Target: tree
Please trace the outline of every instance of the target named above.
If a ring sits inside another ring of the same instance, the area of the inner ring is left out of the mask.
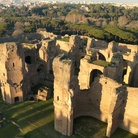
[[[7,24],[5,23],[0,23],[0,36],[4,35],[6,32],[7,28]]]

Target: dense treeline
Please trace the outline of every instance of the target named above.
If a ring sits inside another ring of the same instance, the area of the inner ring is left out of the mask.
[[[109,41],[113,40],[121,42],[138,44],[138,7],[130,8],[132,9],[121,7],[116,7],[112,5],[108,4],[92,4],[88,5],[74,4],[48,4],[40,6],[32,7],[24,7],[26,6],[18,7],[14,7],[12,6],[0,11],[0,36],[11,35],[15,37],[23,33],[30,33],[34,32],[39,28],[44,28],[48,31],[54,32],[54,33],[63,35],[68,33],[69,34],[79,34],[86,35],[100,39],[103,39]]]

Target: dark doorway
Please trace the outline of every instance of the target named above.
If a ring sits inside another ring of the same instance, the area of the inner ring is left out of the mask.
[[[15,103],[19,102],[19,97],[15,97],[14,99]]]
[[[101,77],[99,76],[103,74],[100,70],[94,69],[96,70],[92,70],[90,74],[90,86],[93,81],[94,81],[95,77]]]
[[[124,76],[126,75],[127,71],[127,69],[125,67],[123,70],[122,78],[124,81]]]
[[[28,64],[31,64],[32,63],[31,58],[30,56],[26,56],[25,58],[25,62]]]
[[[122,78],[122,83],[124,80],[124,76],[126,75],[127,71],[128,64],[126,60],[123,59],[123,65],[124,65],[123,69]]]

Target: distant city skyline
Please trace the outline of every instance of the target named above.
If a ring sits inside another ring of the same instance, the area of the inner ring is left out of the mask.
[[[102,2],[115,3],[122,3],[126,4],[137,3],[138,5],[138,0],[124,0],[126,1],[120,0],[92,0],[95,2]]]

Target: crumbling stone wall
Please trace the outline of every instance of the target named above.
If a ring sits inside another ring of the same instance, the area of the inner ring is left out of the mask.
[[[13,103],[19,101],[23,101],[23,96],[24,78],[25,70],[24,59],[23,50],[21,46],[16,44],[17,43],[3,43],[5,44],[1,44],[0,49],[1,53],[0,62],[1,67],[0,70],[1,76],[0,74],[1,82],[1,86],[3,98],[3,100],[9,103]]]
[[[51,38],[52,39],[61,38],[61,36],[60,35],[56,35],[50,32],[44,31],[39,30],[41,31],[37,32],[43,36],[43,38]]]

